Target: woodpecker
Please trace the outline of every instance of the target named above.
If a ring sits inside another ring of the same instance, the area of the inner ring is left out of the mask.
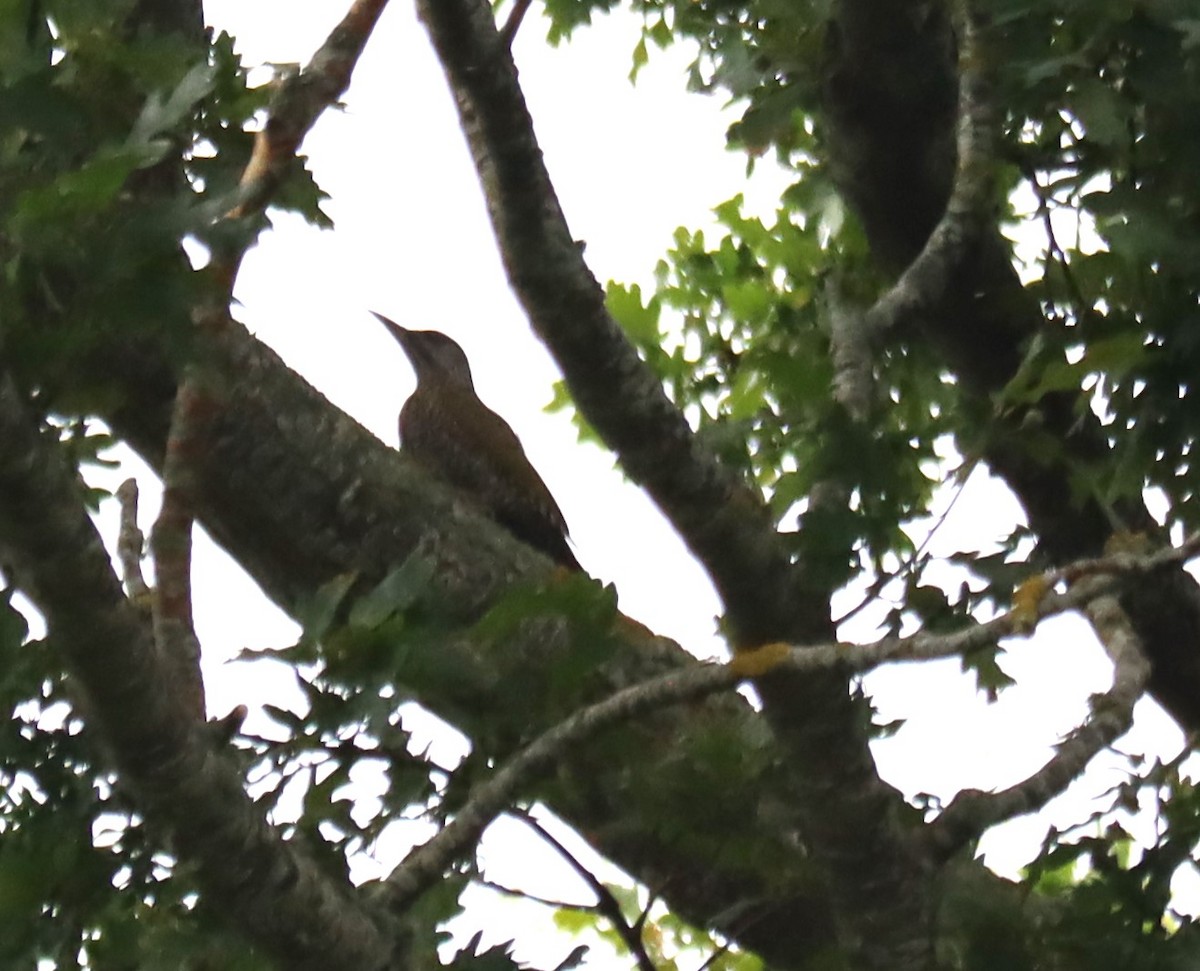
[[[469,495],[489,516],[519,539],[572,570],[582,570],[569,546],[565,519],[548,489],[526,456],[522,445],[510,426],[477,398],[466,354],[453,339],[435,330],[410,330],[377,313],[372,312],[400,344],[415,371],[417,386],[403,406],[399,416],[399,438],[406,452],[431,472]]]

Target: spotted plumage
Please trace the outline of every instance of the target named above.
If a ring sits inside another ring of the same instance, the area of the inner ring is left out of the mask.
[[[508,424],[479,400],[476,395],[467,358],[459,345],[440,331],[409,330],[380,315],[375,314],[405,350],[417,376],[417,387],[399,413],[399,433],[403,449],[434,474],[468,494],[488,515],[524,542],[536,548],[568,568],[581,569],[568,543],[566,522],[550,492],[526,456],[519,440]]]

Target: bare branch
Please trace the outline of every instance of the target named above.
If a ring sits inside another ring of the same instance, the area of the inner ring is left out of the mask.
[[[380,969],[393,966],[395,945],[384,932],[381,918],[358,907],[348,885],[336,885],[316,864],[279,838],[246,796],[239,776],[208,742],[208,732],[176,702],[169,671],[156,648],[146,618],[126,600],[102,542],[89,517],[76,477],[59,452],[45,441],[9,375],[0,372],[0,559],[13,568],[13,579],[43,615],[70,672],[88,698],[88,720],[104,735],[119,771],[148,820],[172,835],[174,853],[193,866],[203,892],[244,934],[284,966],[301,969]]]
[[[1038,201],[1038,213],[1041,217],[1047,241],[1047,249],[1045,260],[1047,271],[1052,263],[1057,263],[1067,288],[1068,297],[1074,304],[1076,314],[1083,318],[1092,308],[1086,300],[1072,267],[1068,255],[1059,244],[1053,223],[1053,215],[1050,204],[1051,192],[1041,184],[1037,171],[1031,166],[1023,171],[1027,180]]]
[[[1090,602],[1083,608],[1114,663],[1113,686],[1109,691],[1093,699],[1089,718],[1059,745],[1056,753],[1042,768],[1026,779],[1002,791],[989,793],[973,790],[960,793],[930,826],[926,834],[936,858],[945,859],[989,827],[1008,819],[1038,810],[1066,789],[1080,774],[1092,758],[1126,732],[1132,723],[1134,705],[1142,697],[1150,672],[1150,666],[1142,651],[1139,639],[1128,617],[1115,596],[1105,595]]]
[[[500,32],[501,37],[506,47],[511,49],[513,42],[526,14],[532,5],[532,0],[516,0],[513,9]]]
[[[977,4],[956,0],[954,5],[959,45],[959,112],[957,134],[957,162],[952,191],[944,213],[919,254],[892,287],[875,304],[867,314],[866,326],[874,337],[902,321],[924,314],[942,298],[958,267],[972,258],[976,241],[993,226],[995,217],[993,168],[995,113],[992,91],[987,74],[986,53],[981,42],[982,23]]]
[[[597,898],[594,909],[609,921],[624,943],[641,971],[657,971],[646,950],[642,932],[648,910],[642,914],[636,925],[630,925],[623,912],[620,903],[607,886],[534,817],[527,811],[514,809],[509,812],[536,832],[540,838],[551,845],[576,873],[590,888]]]
[[[167,441],[162,477],[163,491],[162,505],[151,535],[151,546],[155,561],[156,585],[152,602],[155,641],[173,673],[174,691],[192,716],[203,722],[206,709],[203,683],[200,671],[200,646],[194,628],[192,612],[191,561],[195,484],[194,454],[203,444],[204,413],[210,405],[199,386],[198,369],[193,365],[186,368],[185,379],[179,386]]]
[[[117,545],[118,559],[121,565],[123,581],[129,598],[136,603],[146,600],[151,592],[144,578],[141,565],[145,550],[145,538],[137,522],[139,492],[136,480],[129,477],[118,488],[115,494],[120,506],[119,530]]]
[[[414,851],[389,875],[380,890],[391,910],[401,914],[417,897],[440,879],[448,866],[474,845],[491,821],[508,807],[521,788],[570,748],[608,727],[672,704],[702,697],[735,686],[742,677],[728,665],[705,665],[690,670],[671,673],[616,692],[607,699],[576,712],[548,730],[514,756],[487,781],[480,785],[455,817],[440,832]]]
[[[504,895],[529,901],[556,910],[572,910],[582,912],[595,912],[599,909],[596,904],[584,904],[546,897],[513,887],[501,883],[481,876],[474,876],[472,881],[483,887]]]

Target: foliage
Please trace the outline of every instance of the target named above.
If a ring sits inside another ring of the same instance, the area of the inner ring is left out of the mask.
[[[1024,294],[1041,309],[1045,324],[1019,347],[1021,366],[982,406],[920,327],[894,334],[870,362],[871,398],[862,414],[838,398],[832,315],[864,312],[892,282],[874,261],[865,223],[845,202],[826,154],[830,122],[822,112],[824,45],[833,0],[631,0],[645,26],[631,56],[634,76],[657,47],[695,45],[690,87],[731,98],[742,110],[728,137],[751,171],[769,153],[793,178],[771,215],[750,214],[741,195],[714,204],[716,229],[679,228],[649,287],[610,281],[606,306],[708,448],[763,496],[790,552],[827,591],[851,587],[895,601],[882,626],[939,633],[1020,602],[1033,531],[999,524],[993,545],[954,556],[955,584],[929,579],[934,561],[916,540],[940,491],[957,486],[995,441],[998,418],[1037,411],[1069,392],[1077,420],[1099,414],[1104,446],[1089,460],[1071,456],[1070,505],[1095,501],[1120,529],[1127,504],[1151,491],[1163,500],[1165,533],[1199,528],[1195,462],[1200,361],[1200,25],[1190,0],[990,0],[993,54],[1003,125],[996,163],[1008,231],[1038,241],[1024,268]],[[198,40],[130,27],[133,1],[27,0],[0,5],[0,361],[18,377],[46,432],[77,469],[100,463],[111,438],[94,417],[119,410],[122,381],[150,341],[187,360],[191,315],[207,282],[198,270],[218,241],[270,91],[251,86],[229,35]],[[612,590],[581,579],[510,587],[464,629],[446,624],[432,560],[416,555],[373,584],[346,573],[293,608],[305,631],[294,646],[257,654],[298,672],[303,710],[272,709],[277,736],[237,738],[237,755],[260,807],[336,877],[398,825],[438,833],[528,737],[528,725],[553,724],[614,689],[602,673],[624,631]],[[109,772],[50,638],[35,634],[5,588],[0,610],[0,960],[11,967],[259,969],[266,959],[247,950]],[[995,914],[967,899],[947,901],[942,952],[947,968],[1194,968],[1200,948],[1193,921],[1174,907],[1171,888],[1200,842],[1200,801],[1183,757],[1138,767],[1079,831],[1053,834],[1021,883],[1021,905]],[[682,740],[625,810],[629,818],[738,818],[741,827],[686,845],[698,859],[723,853],[750,872],[771,867],[754,831],[755,793],[728,780],[763,781],[779,769],[769,737],[711,729]],[[757,971],[762,960],[668,911],[639,928],[656,967],[686,966],[679,954],[713,956],[710,968]],[[472,742],[461,764],[441,766],[404,731],[402,707],[430,696]],[[477,869],[461,861],[409,916],[414,938],[433,942]],[[549,41],[557,43],[616,5],[614,0],[546,0]],[[527,630],[566,629],[573,651],[532,665],[504,646]],[[294,164],[274,202],[324,226],[320,189]],[[991,698],[1010,683],[995,643],[960,658]],[[507,944],[481,950],[478,937],[449,960],[449,967],[515,968]],[[604,737],[589,754],[611,766],[639,746],[641,725]],[[558,914],[564,931],[596,931],[629,959],[626,941],[589,911]],[[1020,444],[1050,466],[1066,448],[1031,419]],[[1136,845],[1122,825],[1129,812],[1152,802],[1159,826]],[[476,711],[468,700],[479,686],[523,702],[501,715]],[[610,887],[634,926],[645,905],[636,889]],[[376,796],[368,807],[347,793],[367,779]],[[563,781],[527,786],[531,801]],[[126,360],[107,358],[117,334]]]
[[[782,525],[801,511],[797,550],[807,563],[824,561],[837,584],[859,574],[876,597],[884,589],[901,600],[888,617],[893,632],[909,617],[930,630],[954,626],[986,604],[1005,608],[1018,584],[1023,530],[997,538],[998,552],[969,550],[954,558],[985,585],[963,583],[957,595],[921,580],[929,560],[913,548],[908,527],[928,514],[936,482],[946,482],[947,440],[974,465],[972,444],[987,439],[992,415],[971,410],[941,358],[909,334],[888,343],[874,363],[876,409],[858,423],[827,393],[833,380],[828,325],[831,298],[867,306],[886,285],[870,262],[861,226],[839,200],[822,149],[820,26],[831,3],[678,3],[636,2],[646,21],[633,57],[635,73],[652,43],[698,40],[691,81],[697,90],[720,90],[742,108],[729,133],[730,146],[746,151],[750,168],[769,149],[794,178],[772,220],[747,216],[740,196],[716,206],[717,239],[683,227],[655,274],[655,290],[609,282],[609,309],[714,450],[762,488]],[[1000,410],[1036,404],[1056,392],[1077,392],[1077,414],[1092,408],[1103,418],[1107,454],[1073,468],[1075,494],[1096,498],[1118,521],[1121,502],[1158,489],[1167,502],[1164,526],[1196,528],[1194,351],[1200,300],[1200,203],[1191,174],[1200,146],[1195,120],[1200,96],[1199,22],[1188,3],[1131,4],[1106,0],[1077,4],[999,0],[986,6],[994,27],[997,103],[1004,107],[1001,178],[1010,184],[1010,235],[1042,240],[1024,267],[1027,292],[1042,305],[1048,325],[1023,347],[1024,364],[994,406]],[[1158,840],[1137,864],[1127,863],[1128,838],[1117,824],[1070,846],[1053,839],[1030,871],[1034,887],[1055,900],[1038,946],[1054,967],[1183,967],[1196,960],[1192,923],[1169,912],[1170,881],[1196,845],[1192,788],[1175,763]],[[990,697],[1010,683],[991,647],[962,658]],[[815,485],[830,481],[854,497],[851,507],[826,518],[807,505]],[[551,35],[569,32],[591,4],[551,6]],[[975,953],[964,967],[1015,967]],[[1093,862],[1082,880],[1073,866],[1084,855]]]

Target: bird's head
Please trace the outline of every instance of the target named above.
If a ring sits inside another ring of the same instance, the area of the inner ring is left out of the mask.
[[[469,365],[464,351],[454,340],[439,331],[431,330],[414,330],[403,327],[380,314],[372,312],[396,339],[404,350],[416,373],[418,383],[427,378],[434,380],[449,380],[474,390]]]

